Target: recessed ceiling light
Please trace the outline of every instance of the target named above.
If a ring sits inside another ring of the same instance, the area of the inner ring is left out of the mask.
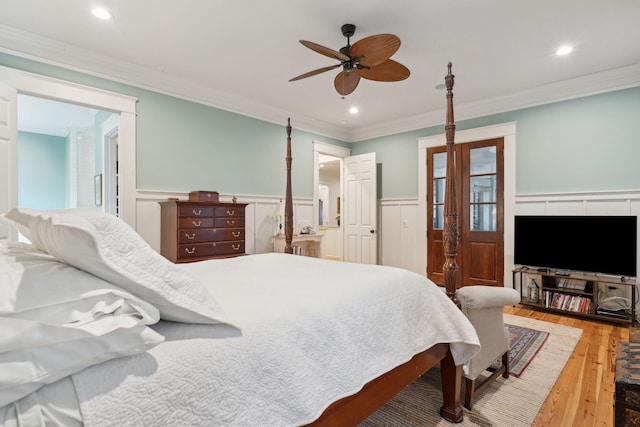
[[[563,46],[562,46],[556,51],[556,55],[561,56],[566,55],[572,52],[573,48],[571,46],[567,45]]]
[[[357,114],[359,110],[358,109],[358,108],[354,106],[355,107],[351,107],[349,111],[351,115],[352,114]]]
[[[113,19],[113,15],[108,11],[106,9],[100,8],[96,8],[92,10],[92,14],[96,17],[100,19],[107,20]]]

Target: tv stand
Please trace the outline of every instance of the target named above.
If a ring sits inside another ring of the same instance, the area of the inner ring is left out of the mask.
[[[517,267],[512,271],[513,289],[518,283],[521,296],[521,304],[545,311],[553,312],[591,319],[633,325],[636,318],[635,304],[636,298],[635,280],[622,276],[612,277],[602,276],[592,273],[569,271],[557,271],[541,268],[535,269],[531,268],[527,269]]]

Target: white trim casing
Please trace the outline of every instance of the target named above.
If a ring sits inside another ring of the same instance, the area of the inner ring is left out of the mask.
[[[270,105],[169,75],[161,70],[153,69],[103,55],[66,43],[0,24],[0,51],[30,59],[145,89],[277,124],[291,113],[284,109]],[[514,92],[469,103],[459,103],[456,108],[456,115],[459,120],[466,120],[540,105],[638,86],[640,82],[640,64],[634,64],[546,84],[535,88]],[[445,114],[444,109],[431,111],[354,129],[328,123],[308,116],[296,115],[292,117],[297,129],[350,142],[355,142],[440,125]]]
[[[119,114],[119,136],[120,198],[121,202],[120,211],[120,217],[135,229],[136,225],[136,104],[136,98],[70,82],[56,79],[11,68],[0,66],[0,80],[16,88],[19,93],[77,104]]]
[[[455,132],[455,143],[465,143],[496,138],[504,138],[504,191],[503,195],[504,207],[504,281],[505,286],[511,283],[511,271],[513,267],[513,242],[514,232],[512,219],[515,214],[515,200],[516,122],[510,122],[501,124]],[[418,222],[419,226],[418,233],[418,257],[420,264],[420,271],[426,274],[427,246],[427,148],[447,145],[445,133],[437,135],[418,139]]]

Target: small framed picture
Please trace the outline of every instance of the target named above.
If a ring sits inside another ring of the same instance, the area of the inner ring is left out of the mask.
[[[94,176],[94,184],[95,204],[97,206],[101,206],[102,204],[102,174],[99,174]]]

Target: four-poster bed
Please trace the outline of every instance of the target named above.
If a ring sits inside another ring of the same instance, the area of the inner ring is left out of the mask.
[[[0,330],[7,332],[0,344],[0,421],[12,426],[55,423],[67,426],[144,425],[275,425],[354,426],[437,363],[441,363],[443,399],[441,415],[452,422],[461,421],[461,366],[479,350],[478,338],[471,324],[449,298],[455,291],[455,283],[447,283],[447,295],[424,276],[401,269],[292,256],[291,125],[287,124],[286,254],[271,253],[174,265],[154,251],[134,230],[114,216],[100,212],[75,209],[51,211],[15,208],[4,217],[32,243],[0,241],[0,275],[5,289],[0,296]],[[447,126],[453,144],[452,76],[449,64]],[[449,268],[455,268],[455,246],[446,252],[454,257]]]
[[[447,344],[439,344],[415,356],[409,361],[367,384],[358,394],[343,399],[333,404],[325,411],[320,419],[310,425],[319,426],[354,425],[360,422],[428,370],[440,362],[443,405],[440,410],[442,417],[453,422],[461,422],[463,418],[462,408],[460,403],[461,365],[455,365]],[[455,124],[453,104],[453,95],[454,77],[450,61],[445,79],[447,105],[445,130],[446,134],[447,158],[443,236],[445,259],[444,268],[445,290],[448,297],[459,307],[456,297],[458,267],[456,262],[458,241],[458,217],[455,192],[455,158],[454,154],[455,134]],[[293,218],[291,172],[292,167],[291,146],[291,124],[288,118],[286,129],[287,136],[286,163],[285,226],[285,252],[292,254],[291,242],[293,233]]]

